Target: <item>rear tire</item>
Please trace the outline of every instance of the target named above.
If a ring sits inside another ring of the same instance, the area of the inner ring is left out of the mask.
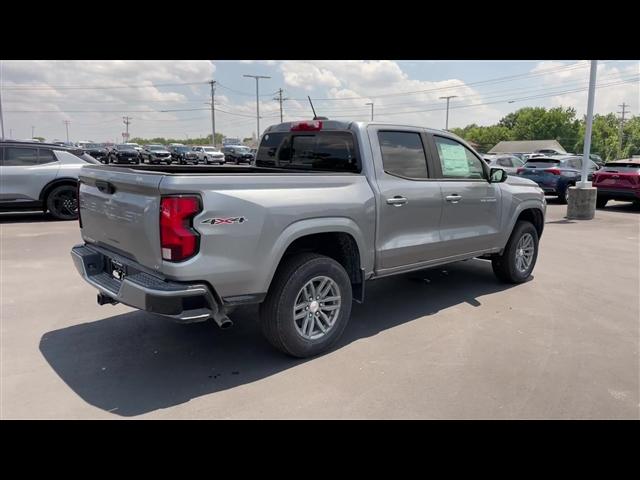
[[[72,185],[63,185],[56,187],[47,195],[46,204],[47,209],[53,217],[59,220],[74,220],[78,218],[78,210],[77,187]]]
[[[352,293],[350,280],[344,268],[336,261],[328,257],[313,253],[302,253],[293,255],[283,260],[277,271],[265,300],[260,306],[260,321],[263,334],[272,346],[288,355],[300,358],[315,356],[330,349],[341,336],[350,318],[352,298]],[[312,301],[307,300],[305,291],[310,293]],[[312,291],[318,295],[314,299]],[[330,289],[323,295],[324,289]]]
[[[597,198],[596,203],[596,208],[605,208],[608,201],[608,199],[606,198]]]
[[[493,270],[498,279],[504,282],[516,284],[526,282],[531,274],[535,266],[537,260],[539,240],[537,231],[532,223],[525,221],[518,221],[516,224],[502,255],[497,255],[492,258],[492,264]]]
[[[569,188],[575,185],[567,185],[565,189],[559,193],[558,198],[559,202],[562,204],[567,204],[568,202]]]

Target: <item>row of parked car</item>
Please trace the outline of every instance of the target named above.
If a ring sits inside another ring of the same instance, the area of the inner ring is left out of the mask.
[[[484,155],[484,160],[492,167],[502,168],[510,175],[516,175],[535,181],[547,195],[557,196],[561,203],[567,203],[571,185],[575,186],[577,182],[581,180],[583,156],[576,155],[533,153],[524,158],[517,155]],[[597,208],[604,208],[609,200],[630,201],[640,203],[640,159],[630,159],[604,163],[597,155],[593,155],[589,161],[588,172],[588,181],[598,188],[597,199]]]
[[[181,144],[172,144],[167,146],[159,144],[152,144],[141,146],[135,143],[127,143],[110,146],[95,143],[83,145],[83,151],[105,164],[138,164],[142,163],[157,164],[171,164],[176,163],[181,165],[194,164],[221,165],[227,163],[242,164],[240,163],[252,164],[255,158],[255,150],[243,145],[225,145],[222,149],[212,146],[189,146]]]

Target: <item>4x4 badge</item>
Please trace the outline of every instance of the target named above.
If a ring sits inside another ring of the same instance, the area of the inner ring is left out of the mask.
[[[219,225],[224,224],[234,224],[243,223],[247,221],[246,217],[240,216],[242,217],[222,217],[206,219],[201,222],[203,224]]]

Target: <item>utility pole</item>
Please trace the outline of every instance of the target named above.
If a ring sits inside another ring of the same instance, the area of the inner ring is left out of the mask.
[[[256,101],[257,123],[257,136],[259,139],[260,135],[260,129],[259,102],[259,80],[262,79],[270,79],[271,77],[270,76],[248,75],[243,75],[244,77],[255,78],[256,84]]]
[[[123,143],[124,143],[128,142],[129,138],[129,126],[131,118],[132,117],[124,116],[123,119],[123,123],[125,124],[126,128],[125,134],[123,136]]]
[[[283,95],[282,97],[283,91],[281,87],[278,91],[278,97],[274,98],[274,100],[279,101],[280,109],[280,121],[282,124],[283,120],[283,102],[289,99],[287,98],[283,98]]]
[[[623,139],[623,128],[625,119],[625,115],[628,111],[626,110],[629,105],[624,102],[620,105],[617,105],[622,108],[622,111],[617,113],[621,114],[619,129],[619,153],[620,155],[622,151]]]
[[[445,130],[448,130],[449,110],[450,99],[452,98],[456,98],[458,96],[452,95],[451,96],[447,96],[439,97],[441,99],[446,99],[447,103],[446,112],[446,123]]]
[[[69,120],[65,120],[64,122],[66,127],[66,133],[67,143],[69,143],[69,126],[70,122]]]
[[[365,104],[371,106],[371,121],[375,120],[374,119],[374,104],[373,102],[369,102]]]
[[[32,131],[32,135],[31,137],[33,140],[34,136],[34,131],[35,127],[33,126],[31,127]]]
[[[215,123],[215,88],[216,80],[211,80],[213,81],[209,82],[211,87],[211,108],[212,130],[212,144],[215,148],[216,143],[215,138],[216,134]]]

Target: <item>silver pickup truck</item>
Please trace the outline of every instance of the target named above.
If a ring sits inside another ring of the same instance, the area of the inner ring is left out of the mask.
[[[516,284],[528,280],[535,265],[547,207],[542,190],[532,181],[509,176],[501,169],[490,168],[472,148],[449,132],[418,127],[369,122],[317,120],[272,125],[263,134],[253,167],[223,166],[86,166],[80,174],[80,225],[84,244],[73,247],[72,257],[80,274],[98,290],[99,304],[120,303],[185,322],[213,320],[223,329],[233,324],[227,315],[238,305],[259,303],[262,329],[272,346],[295,357],[308,357],[327,350],[339,339],[349,320],[352,301],[365,301],[365,281],[477,257],[490,259],[498,279]]]

